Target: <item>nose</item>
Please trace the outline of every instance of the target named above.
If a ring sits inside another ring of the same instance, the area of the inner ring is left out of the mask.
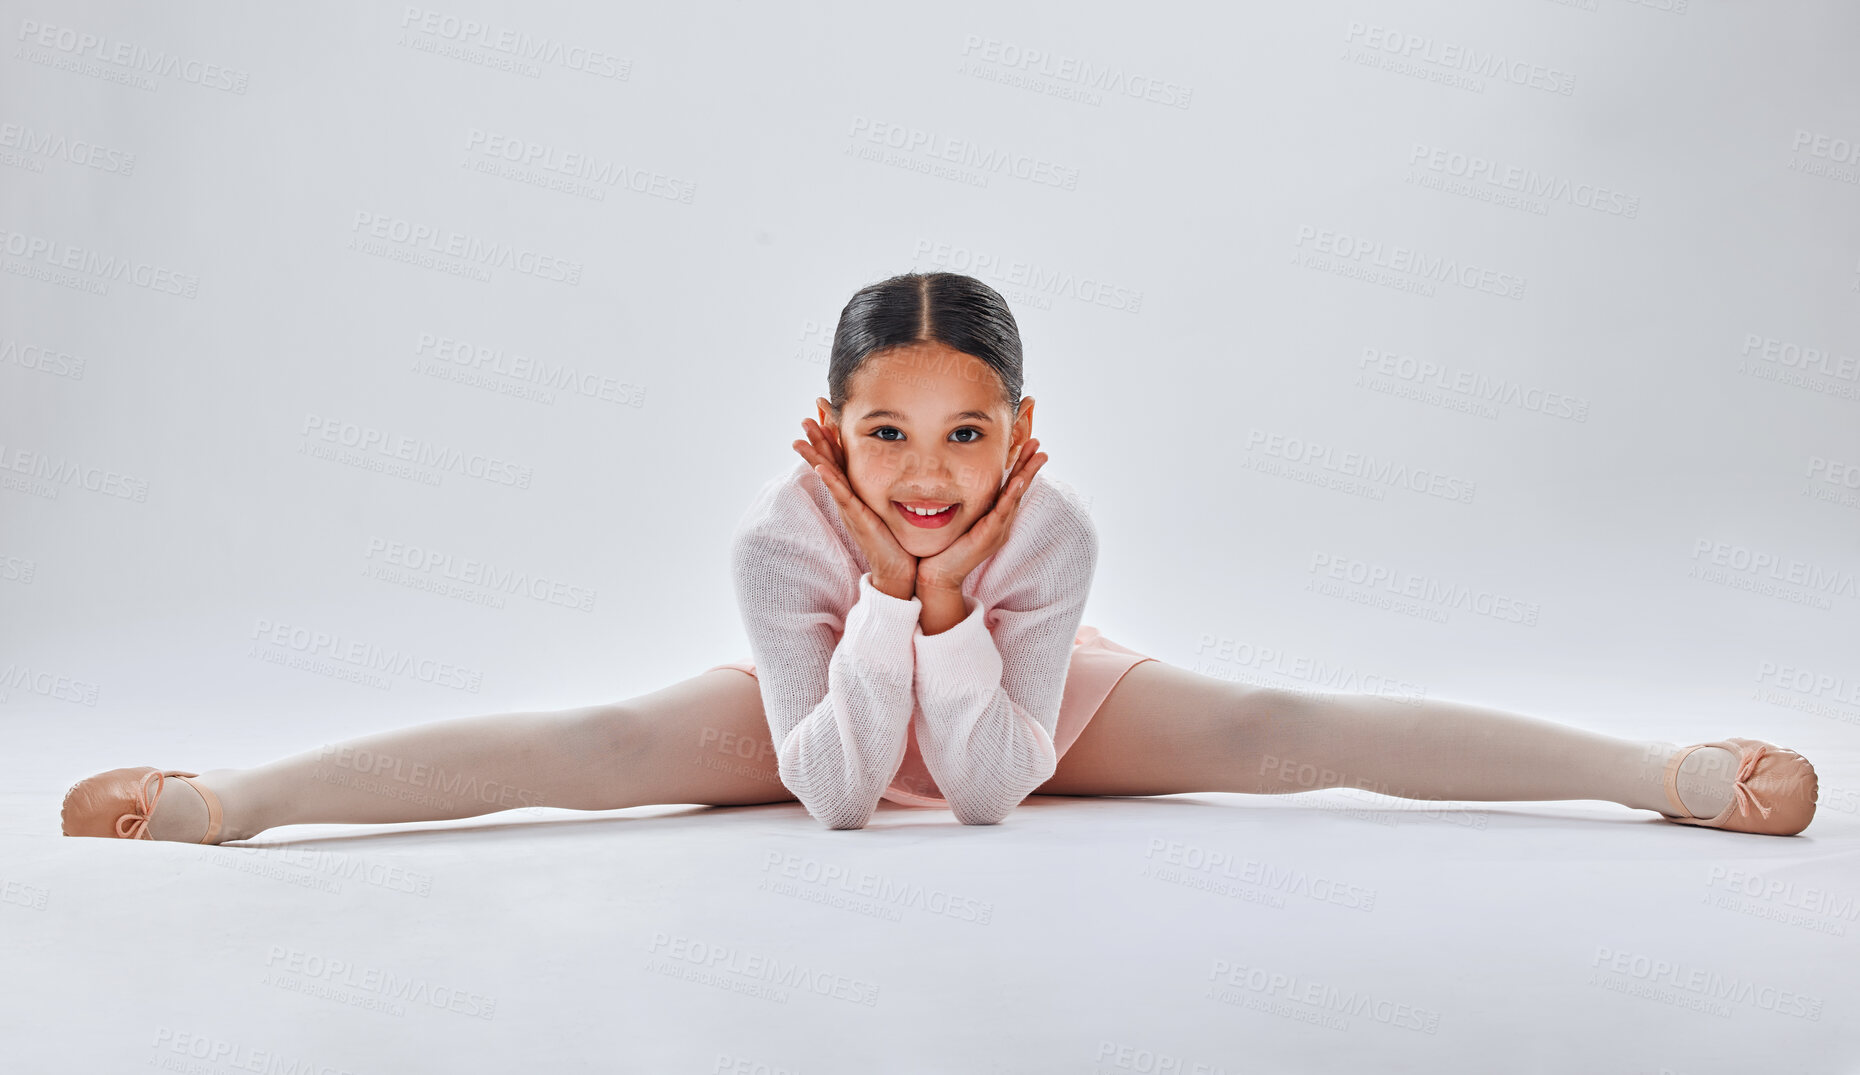
[[[912,450],[905,461],[905,473],[912,478],[920,478],[940,481],[947,478],[951,472],[949,462],[941,451]]]
[[[912,451],[904,462],[902,486],[908,491],[910,499],[929,500],[955,500],[964,498],[957,492],[963,466],[941,451]]]

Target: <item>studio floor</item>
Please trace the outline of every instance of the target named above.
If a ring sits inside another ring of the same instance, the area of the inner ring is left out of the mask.
[[[89,744],[52,735],[7,759],[0,815],[0,949],[7,995],[0,1017],[9,1072],[343,1072],[1036,1073],[1574,1072],[1673,1075],[1770,1070],[1804,1075],[1860,1072],[1860,783],[1860,753],[1816,749],[1823,805],[1804,836],[1779,839],[1690,828],[1605,802],[1425,804],[1343,789],[1273,797],[1211,794],[1119,799],[1031,798],[997,827],[962,827],[947,812],[883,805],[865,830],[827,831],[795,804],[732,808],[657,806],[596,814],[544,808],[404,826],[285,826],[237,846],[62,838],[57,813],[67,774],[95,771]]]

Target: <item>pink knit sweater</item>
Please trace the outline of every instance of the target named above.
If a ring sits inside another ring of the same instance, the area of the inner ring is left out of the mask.
[[[1068,484],[1037,472],[1005,544],[972,571],[962,587],[967,617],[945,632],[926,636],[919,625],[922,599],[901,600],[875,589],[864,553],[846,527],[829,490],[807,463],[797,460],[792,470],[762,486],[737,526],[731,545],[732,575],[784,784],[816,819],[833,828],[863,828],[881,797],[912,805],[947,805],[964,824],[995,824],[1056,770],[1053,738],[1072,648],[1096,566],[1097,534],[1082,500]],[[901,771],[913,729],[925,772]]]

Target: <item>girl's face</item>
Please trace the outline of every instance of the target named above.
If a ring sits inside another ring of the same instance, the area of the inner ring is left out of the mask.
[[[855,494],[885,522],[906,552],[921,558],[943,551],[990,509],[1030,434],[1034,399],[1023,396],[1018,418],[1002,399],[1003,385],[997,373],[982,360],[936,342],[923,342],[872,354],[848,380],[847,399],[836,423],[827,398],[816,399],[822,428],[835,425],[846,456],[847,477]],[[923,517],[907,510],[911,508],[950,508],[940,516]]]

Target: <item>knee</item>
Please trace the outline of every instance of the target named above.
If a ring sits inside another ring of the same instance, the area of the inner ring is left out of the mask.
[[[1236,686],[1222,727],[1227,739],[1228,757],[1236,760],[1241,787],[1259,793],[1291,792],[1335,787],[1343,775],[1333,770],[1310,748],[1310,738],[1302,733],[1308,725],[1308,699],[1299,692],[1274,686]]]
[[[587,752],[586,756],[613,759],[639,758],[651,751],[656,733],[643,709],[626,702],[618,702],[587,707],[573,712],[575,733],[572,738],[577,748]]]
[[[1221,726],[1231,745],[1256,746],[1267,741],[1273,731],[1296,723],[1299,718],[1300,695],[1294,691],[1278,687],[1232,684],[1221,703],[1222,720]]]

